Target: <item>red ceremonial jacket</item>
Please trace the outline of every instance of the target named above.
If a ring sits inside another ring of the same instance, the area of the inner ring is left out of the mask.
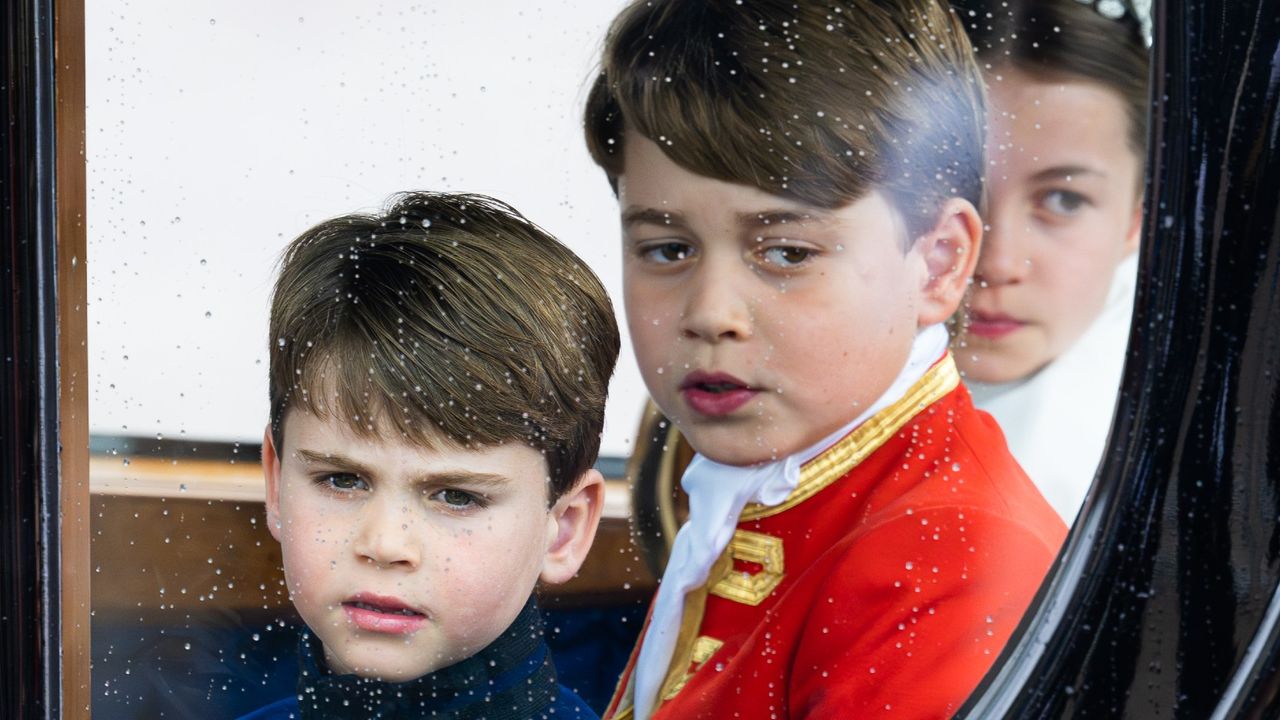
[[[738,718],[950,718],[980,681],[1012,633],[1054,559],[1067,530],[1016,463],[992,417],[975,409],[948,353],[903,396],[804,466],[797,489],[778,506],[748,505],[741,514],[734,537],[702,588],[689,594],[671,666],[653,719]],[[633,676],[637,645],[604,718],[630,719],[633,711]]]

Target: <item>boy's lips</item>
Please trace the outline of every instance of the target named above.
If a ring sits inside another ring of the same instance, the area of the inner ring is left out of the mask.
[[[342,602],[342,606],[349,620],[359,628],[366,631],[389,634],[407,634],[418,630],[427,620],[427,616],[423,613],[397,598],[369,593],[359,593]]]
[[[976,311],[972,311],[969,316],[968,327],[968,332],[973,335],[992,340],[997,340],[1023,327],[1025,323],[1002,313],[988,313]]]
[[[685,377],[680,386],[680,391],[686,402],[694,411],[706,416],[721,416],[730,414],[744,405],[757,395],[759,390],[727,373],[695,371]]]

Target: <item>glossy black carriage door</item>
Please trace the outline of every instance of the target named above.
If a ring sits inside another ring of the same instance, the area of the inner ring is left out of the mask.
[[[0,149],[6,170],[0,178],[0,340],[3,349],[3,379],[0,394],[0,645],[5,670],[0,685],[0,717],[19,719],[60,716],[58,513],[58,407],[55,272],[53,38],[53,3],[32,1],[4,4],[2,75],[0,85],[5,101],[5,117],[0,129]]]
[[[1139,717],[1144,718],[1275,717],[1280,708],[1276,695],[1276,587],[1280,572],[1280,493],[1280,214],[1280,3],[1271,0],[1158,3],[1156,9],[1148,199],[1138,299],[1121,397],[1109,450],[1093,494],[1065,550],[1059,572],[1046,588],[1019,641],[1006,650],[1005,663],[967,707],[967,717]]]
[[[970,717],[1276,717],[1277,517],[1280,350],[1280,218],[1280,155],[1277,145],[1280,98],[1280,3],[1275,0],[1215,0],[1158,5],[1154,54],[1154,118],[1143,265],[1136,321],[1112,447],[1060,567],[1003,665],[966,709]],[[57,716],[58,636],[52,601],[56,597],[57,477],[53,317],[52,56],[49,8],[36,2],[5,6],[4,208],[3,407],[3,578],[3,715],[16,718]]]

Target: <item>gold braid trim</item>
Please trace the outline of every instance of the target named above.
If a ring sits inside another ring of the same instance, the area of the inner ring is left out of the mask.
[[[756,520],[778,514],[797,506],[846,474],[881,446],[921,411],[958,386],[960,377],[950,352],[922,376],[906,393],[903,397],[870,418],[826,451],[803,466],[798,486],[780,505],[770,506],[754,503],[746,506],[740,516],[740,521]]]

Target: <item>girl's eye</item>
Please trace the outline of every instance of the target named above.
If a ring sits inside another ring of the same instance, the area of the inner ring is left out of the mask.
[[[343,492],[350,492],[369,489],[368,483],[357,475],[349,473],[332,473],[321,476],[317,482],[330,489]]]
[[[761,254],[767,263],[783,268],[792,268],[800,266],[814,256],[815,251],[808,248],[792,245],[779,245],[764,249]]]
[[[1041,200],[1042,207],[1047,211],[1055,215],[1064,216],[1072,216],[1090,202],[1087,197],[1079,193],[1067,190],[1054,190],[1046,193]]]
[[[441,490],[435,494],[435,498],[451,508],[456,509],[466,509],[474,507],[483,507],[484,504],[481,499],[471,493],[464,491],[450,488]]]
[[[686,260],[692,255],[693,249],[688,243],[674,241],[643,247],[640,252],[643,258],[659,264],[667,264]]]

